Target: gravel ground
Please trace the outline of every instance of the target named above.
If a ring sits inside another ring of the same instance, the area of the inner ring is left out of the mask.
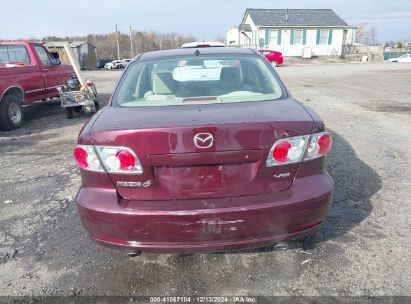
[[[410,197],[411,183],[409,176],[411,165],[411,64],[373,64],[365,63],[279,67],[278,71],[295,97],[315,109],[334,136],[334,147],[328,159],[328,167],[337,187],[332,210],[324,226],[315,237],[291,243],[289,249],[281,250],[271,247],[253,251],[219,254],[197,254],[189,256],[146,254],[136,258],[128,258],[123,252],[100,247],[89,240],[79,221],[74,202],[80,179],[71,155],[78,134],[87,117],[81,116],[69,121],[57,101],[36,104],[26,109],[28,120],[22,129],[0,134],[0,295],[23,295],[38,296],[61,295],[304,295],[352,296],[411,295],[411,250],[410,227],[411,201]],[[116,81],[121,74],[117,71],[86,72],[86,76],[95,80],[102,100],[107,101]]]

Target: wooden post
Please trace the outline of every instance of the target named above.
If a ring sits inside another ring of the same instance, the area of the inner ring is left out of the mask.
[[[76,75],[79,80],[82,87],[86,87],[86,83],[83,77],[82,76],[78,61],[75,57],[71,49],[71,48],[67,42],[64,43],[64,48],[71,64],[72,65]]]

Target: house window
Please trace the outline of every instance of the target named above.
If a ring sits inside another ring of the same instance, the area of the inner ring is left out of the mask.
[[[263,38],[264,40],[265,38],[265,30],[259,30],[259,39]]]
[[[259,38],[264,40],[264,43],[266,46],[271,45],[281,45],[281,29],[263,29],[259,31]]]
[[[321,29],[320,32],[320,38],[319,43],[322,44],[327,44],[328,42],[329,36],[329,32],[331,32],[327,29]]]
[[[301,29],[295,29],[294,32],[294,39],[293,44],[301,45],[302,44],[303,36],[303,30]]]
[[[269,31],[268,36],[268,43],[269,45],[273,44],[277,44],[278,34],[278,30],[270,29],[272,30],[267,30]]]

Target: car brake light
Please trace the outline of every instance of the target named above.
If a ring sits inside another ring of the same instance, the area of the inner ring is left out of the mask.
[[[300,162],[304,154],[305,148],[308,141],[309,135],[304,135],[302,136],[292,137],[278,140],[275,142],[271,149],[266,162],[266,166],[269,167]]]
[[[136,159],[135,159],[134,155],[127,150],[120,150],[120,151],[116,153],[116,157],[119,159],[120,165],[120,170],[126,171],[131,170],[135,167],[136,163]]]
[[[103,168],[100,163],[100,161],[93,147],[94,146],[83,145],[79,145],[75,147],[74,152],[74,156],[75,160],[79,167],[80,167],[89,171],[104,172]]]
[[[281,139],[276,141],[272,147],[266,161],[266,166],[269,167],[291,164],[314,159],[324,156],[331,150],[332,140],[330,136],[327,132],[322,132],[309,135],[305,135]]]
[[[74,150],[74,158],[78,166],[82,168],[86,168],[88,167],[87,160],[87,155],[88,157],[87,151],[83,148],[79,146],[76,146]]]
[[[74,151],[74,157],[78,166],[86,170],[90,171],[114,173],[131,174],[142,174],[143,172],[139,159],[131,149],[126,147],[106,146],[77,145]]]
[[[323,132],[319,133],[316,133],[311,136],[311,138],[310,142],[307,147],[307,151],[304,160],[309,160],[321,157],[325,155],[330,151],[332,143],[332,140],[330,136],[327,132]]]
[[[320,146],[319,153],[319,154],[324,155],[328,153],[330,151],[332,142],[331,138],[328,134],[324,134],[320,136],[318,140],[318,145]]]
[[[288,153],[291,147],[292,147],[290,143],[286,142],[282,142],[275,146],[275,147],[273,150],[273,156],[276,161],[280,163],[283,163],[288,161],[289,160],[288,155]]]

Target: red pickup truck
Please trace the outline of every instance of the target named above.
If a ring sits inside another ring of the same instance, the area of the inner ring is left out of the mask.
[[[24,112],[22,106],[27,105],[35,101],[59,96],[56,87],[63,85],[66,80],[75,73],[72,66],[61,64],[60,60],[52,56],[43,45],[37,43],[33,43],[22,41],[14,41],[12,42],[0,42],[0,130],[9,130],[18,128],[22,126],[24,119]]]

